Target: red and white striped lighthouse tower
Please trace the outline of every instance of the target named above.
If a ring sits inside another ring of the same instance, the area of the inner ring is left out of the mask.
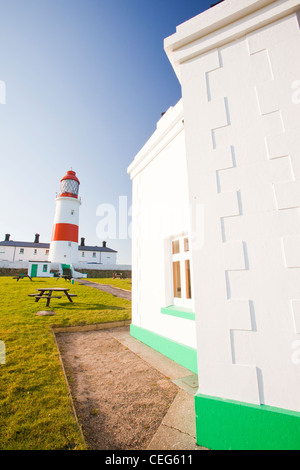
[[[79,187],[80,183],[74,171],[67,171],[67,174],[61,179],[60,186],[60,193],[56,200],[56,208],[49,254],[49,261],[56,263],[67,264],[72,264],[78,262],[79,218],[79,208],[82,202],[78,199]]]

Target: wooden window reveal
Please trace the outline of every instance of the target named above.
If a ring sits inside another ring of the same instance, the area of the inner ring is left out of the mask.
[[[174,263],[173,261],[173,281],[174,297],[177,298],[181,298],[181,280],[180,267],[180,263],[179,261],[175,261]]]
[[[176,240],[172,242],[172,254],[178,254],[180,251],[180,244],[179,240]]]
[[[186,297],[187,299],[191,299],[191,284],[190,267],[190,260],[185,260],[185,271],[186,289]]]

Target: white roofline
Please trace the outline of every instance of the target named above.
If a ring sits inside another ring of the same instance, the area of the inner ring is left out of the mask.
[[[161,118],[158,122],[156,130],[135,157],[133,161],[128,168],[127,171],[131,178],[132,179],[143,169],[184,129],[182,98],[174,107],[170,107],[166,113]]]
[[[226,0],[221,3],[180,25],[176,29],[176,33],[165,39],[164,44],[165,50],[179,80],[180,80],[180,64],[186,61],[248,34],[253,31],[296,12],[300,6],[300,0]]]

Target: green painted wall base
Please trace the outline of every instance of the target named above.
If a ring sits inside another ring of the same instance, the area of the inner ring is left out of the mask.
[[[131,325],[130,330],[131,335],[140,341],[151,347],[162,354],[178,363],[189,370],[196,374],[197,374],[197,351],[192,348],[176,342],[145,329],[138,327],[135,325]]]
[[[300,413],[295,412],[272,407],[264,405],[253,405],[197,394],[195,397],[197,444],[213,450],[300,450]]]

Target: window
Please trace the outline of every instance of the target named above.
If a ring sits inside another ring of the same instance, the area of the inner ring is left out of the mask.
[[[49,253],[49,249],[46,249],[45,254],[48,255]]]
[[[43,272],[47,272],[48,268],[48,266],[49,265],[45,264],[43,266]]]
[[[71,210],[71,215],[74,215],[74,210]]]
[[[68,242],[68,246],[71,247],[71,242]]]
[[[172,242],[172,254],[178,254],[180,251],[180,241],[178,240],[176,240]]]
[[[96,252],[93,252],[93,256],[92,254],[93,258],[96,258]]]
[[[190,260],[185,260],[185,271],[186,289],[186,297],[187,299],[191,299],[191,285],[190,268]]]
[[[85,252],[83,251],[81,255],[83,257],[85,257]]]
[[[20,248],[20,250],[19,254],[24,254],[24,248]]]
[[[173,290],[174,298],[181,298],[181,278],[180,261],[174,261],[173,264]]]
[[[37,249],[34,249],[34,253],[32,254],[36,255],[37,253]]]
[[[176,239],[172,240],[172,270],[173,290],[174,306],[185,306],[190,307],[191,305],[192,294],[191,283],[190,257],[189,244],[189,239],[186,237],[179,237]]]

